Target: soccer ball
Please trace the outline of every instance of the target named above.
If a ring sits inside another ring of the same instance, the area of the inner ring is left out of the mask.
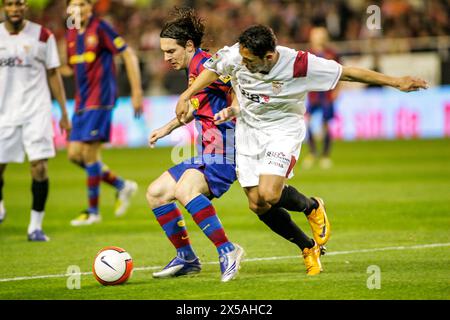
[[[97,253],[93,265],[93,274],[97,281],[104,285],[115,285],[124,283],[130,278],[133,270],[133,263],[130,254],[125,250],[119,247],[110,246],[102,249]]]

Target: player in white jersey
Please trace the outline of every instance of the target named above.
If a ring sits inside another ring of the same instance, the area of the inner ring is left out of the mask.
[[[66,109],[66,101],[62,79],[57,69],[60,65],[55,38],[49,30],[24,18],[27,7],[27,0],[2,0],[5,13],[6,21],[0,24],[0,224],[5,218],[6,212],[3,200],[3,174],[8,163],[15,162],[20,163],[24,162],[26,153],[31,165],[33,204],[32,202],[31,218],[28,230],[28,241],[48,241],[49,239],[42,230],[45,205],[47,199],[49,184],[47,172],[47,159],[54,157],[53,128],[51,113],[51,97],[49,89],[49,85],[60,106],[62,115],[60,126],[62,130],[70,131],[70,124]]]
[[[259,25],[248,28],[242,33],[237,44],[231,47],[225,47],[205,63],[205,69],[181,96],[177,106],[177,117],[183,122],[188,110],[188,101],[194,94],[214,81],[220,76],[231,76],[234,91],[238,94],[239,108],[229,107],[215,116],[219,123],[229,120],[237,115],[236,136],[237,177],[249,200],[249,206],[272,230],[286,239],[298,245],[302,252],[308,275],[318,274],[322,270],[320,261],[321,247],[329,240],[330,228],[322,199],[306,197],[291,186],[286,186],[286,180],[292,176],[292,170],[299,156],[301,144],[305,136],[305,125],[303,116],[305,112],[305,96],[308,91],[327,91],[333,89],[339,80],[369,83],[391,86],[403,91],[412,91],[427,87],[427,83],[423,80],[410,77],[395,78],[369,70],[342,66],[335,61],[323,59],[306,52],[295,50],[277,45],[275,36],[270,28]],[[313,231],[313,240],[306,236],[291,219],[286,209],[305,213]]]

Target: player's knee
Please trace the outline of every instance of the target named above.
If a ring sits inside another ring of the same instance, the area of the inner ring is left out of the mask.
[[[160,186],[155,183],[153,183],[149,185],[147,189],[146,196],[147,201],[151,208],[155,208],[158,207],[163,204],[164,201],[163,201],[162,197],[163,193]]]
[[[253,212],[257,214],[258,214],[259,206],[257,204],[250,202],[249,205],[249,209]]]
[[[69,150],[68,154],[67,154],[69,161],[73,162],[74,164],[81,165],[83,163],[82,156],[79,152],[71,151]]]
[[[262,201],[268,204],[273,205],[279,202],[281,197],[281,192],[276,191],[278,190],[268,189],[264,189],[260,191],[260,196]]]
[[[271,207],[264,204],[265,203],[249,202],[249,209],[253,212],[258,215],[265,214],[263,213],[267,212],[268,208],[270,208]]]
[[[185,184],[177,184],[175,188],[175,197],[179,202],[183,204],[186,204],[190,201],[192,197],[192,187],[190,188]]]
[[[47,179],[47,165],[46,161],[35,161],[31,163],[31,170],[33,179],[37,180],[38,181],[42,181]]]

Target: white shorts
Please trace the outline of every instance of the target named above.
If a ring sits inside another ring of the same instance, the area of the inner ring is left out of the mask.
[[[290,179],[294,176],[293,169],[299,157],[301,148],[302,139],[295,139],[291,137],[277,137],[277,139],[268,143],[263,151],[256,155],[248,155],[236,153],[236,170],[238,180],[242,187],[250,187],[259,185],[259,179],[260,175],[273,175],[282,176]]]
[[[55,150],[53,138],[54,136],[51,118],[47,115],[35,116],[31,121],[17,126],[12,126],[0,127],[0,163],[9,163],[13,162],[20,163],[24,163],[26,153],[29,161],[33,161],[51,158],[55,156]]]

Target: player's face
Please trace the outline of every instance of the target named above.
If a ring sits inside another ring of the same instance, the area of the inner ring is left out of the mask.
[[[264,58],[261,58],[253,54],[252,54],[250,50],[242,46],[241,45],[239,50],[242,57],[242,62],[248,70],[252,73],[267,73],[270,71],[272,64],[271,62],[273,54],[268,53]]]
[[[326,45],[329,39],[328,33],[326,28],[322,27],[316,27],[311,30],[310,35],[310,41],[313,46],[322,46]]]
[[[4,0],[4,9],[7,22],[8,20],[11,24],[15,25],[19,25],[23,22],[26,10],[27,10],[27,5],[26,0]]]
[[[160,38],[160,47],[164,54],[164,60],[170,63],[171,67],[176,70],[187,69],[189,62],[189,55],[190,47],[188,46],[185,48],[179,45],[175,39],[169,38]]]
[[[81,24],[85,24],[88,21],[92,14],[93,8],[91,4],[86,0],[71,0],[69,4],[69,9],[68,11],[72,14],[79,15],[80,20]]]

